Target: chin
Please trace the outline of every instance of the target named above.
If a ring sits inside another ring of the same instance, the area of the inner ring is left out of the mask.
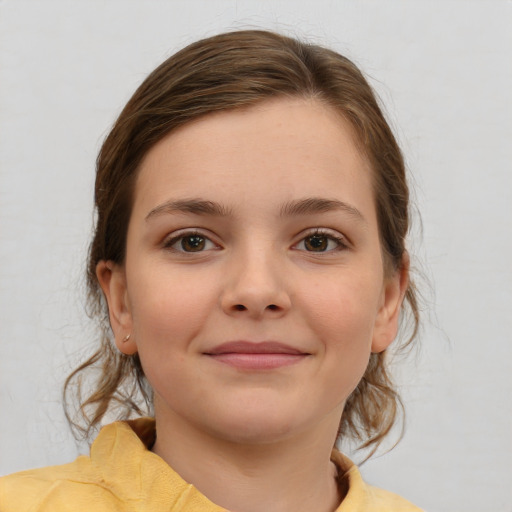
[[[287,418],[280,414],[268,411],[260,411],[256,415],[254,410],[247,414],[243,414],[241,410],[235,414],[231,413],[225,422],[216,422],[216,424],[210,424],[211,434],[226,441],[239,444],[272,444],[289,438],[302,429],[300,423],[296,418]]]

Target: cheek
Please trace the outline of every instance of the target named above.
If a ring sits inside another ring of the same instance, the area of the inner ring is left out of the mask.
[[[130,301],[135,333],[142,350],[144,345],[151,345],[153,349],[164,350],[179,347],[186,347],[187,343],[192,340],[204,324],[211,310],[215,306],[216,296],[212,286],[207,286],[212,281],[189,280],[186,275],[166,272],[158,272],[154,270],[146,273],[138,272],[129,291]]]
[[[365,281],[355,280],[336,281],[332,281],[310,288],[316,292],[308,294],[307,299],[308,305],[304,308],[309,329],[315,333],[321,344],[321,349],[324,353],[324,363],[329,367],[327,387],[336,390],[346,390],[350,392],[356,387],[366,368],[371,351],[371,345],[378,306],[379,294],[372,280]]]
[[[204,328],[213,305],[214,295],[198,287],[192,286],[184,279],[163,279],[152,276],[150,280],[140,280],[137,287],[132,289],[134,298],[131,303],[133,320],[133,329],[140,359],[146,376],[155,393],[164,396],[166,402],[179,403],[182,398],[180,393],[176,394],[171,391],[175,389],[183,389],[196,390],[200,387],[197,382],[198,377],[190,371],[190,361],[196,350],[195,340]],[[197,396],[193,399],[201,399]]]
[[[380,293],[375,284],[376,280],[370,277],[366,279],[335,278],[331,278],[313,283],[308,288],[310,292],[301,294],[301,299],[304,303],[303,309],[309,317],[311,323],[330,334],[326,341],[342,337],[348,342],[347,335],[352,332],[351,338],[366,339],[370,342],[377,313]]]

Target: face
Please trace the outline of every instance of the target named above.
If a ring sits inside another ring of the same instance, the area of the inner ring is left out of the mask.
[[[109,303],[111,322],[119,348],[126,353],[138,352],[147,377],[155,393],[155,416],[172,419],[222,438],[245,442],[269,442],[328,424],[336,431],[346,399],[357,385],[366,368],[371,351],[381,351],[393,340],[404,287],[404,275],[385,276],[369,164],[357,149],[350,126],[329,107],[312,100],[290,99],[265,102],[244,110],[212,114],[178,129],[151,149],[141,165],[128,231],[126,260],[122,267],[103,261],[98,266],[98,276]],[[129,342],[120,341],[131,332]]]

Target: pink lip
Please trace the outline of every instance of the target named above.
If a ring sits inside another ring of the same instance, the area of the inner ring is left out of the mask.
[[[268,370],[295,364],[306,358],[309,354],[284,344],[276,342],[259,342],[235,341],[221,344],[205,354],[219,362],[233,366],[241,369],[254,370]]]

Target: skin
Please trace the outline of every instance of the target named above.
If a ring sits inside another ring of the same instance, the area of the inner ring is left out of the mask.
[[[372,171],[356,145],[351,128],[333,109],[315,100],[282,99],[263,102],[248,109],[212,114],[184,126],[157,143],[147,154],[140,168],[128,231],[126,260],[122,266],[102,260],[96,271],[109,305],[111,323],[119,350],[127,354],[138,352],[146,375],[154,391],[157,440],[153,450],[218,505],[241,512],[270,511],[334,510],[342,499],[337,490],[330,455],[345,402],[362,377],[371,353],[383,351],[396,336],[399,311],[407,284],[407,266],[392,275],[385,275],[372,188]],[[209,354],[220,344],[233,340],[280,342],[300,352],[295,363],[270,369],[249,369],[225,364]],[[196,211],[198,200],[220,204],[220,212]]]

